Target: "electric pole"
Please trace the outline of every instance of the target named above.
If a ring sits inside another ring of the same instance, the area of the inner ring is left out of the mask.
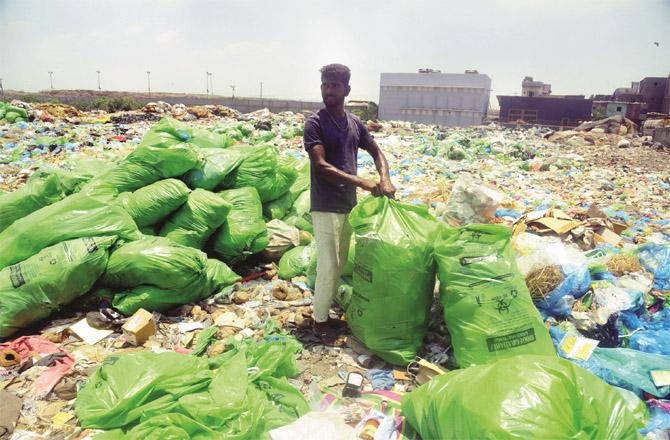
[[[50,78],[50,90],[52,90],[52,92],[54,88],[53,85],[53,71],[49,71],[48,73]]]
[[[263,97],[262,92],[263,94],[263,83],[261,80],[260,85],[260,99],[264,98]]]
[[[209,78],[210,72],[206,72],[206,95],[209,96]]]
[[[211,72],[209,72],[210,92],[212,97],[214,95],[213,84],[213,73]]]
[[[150,73],[151,73],[150,71],[146,71],[148,80],[148,91],[149,95],[151,93],[150,82]]]
[[[101,71],[100,70],[96,70],[98,83],[98,90],[101,91],[100,75]]]
[[[235,99],[235,91],[236,85],[230,85],[230,87],[232,90],[232,99]]]

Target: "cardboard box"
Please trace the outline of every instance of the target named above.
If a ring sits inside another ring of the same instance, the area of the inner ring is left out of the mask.
[[[153,314],[144,309],[140,309],[122,326],[123,334],[128,342],[136,346],[142,345],[146,340],[157,332],[157,329]]]

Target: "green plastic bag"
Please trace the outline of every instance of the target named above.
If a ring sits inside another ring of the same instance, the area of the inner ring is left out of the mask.
[[[12,192],[0,195],[0,233],[8,227],[15,221],[27,215],[64,198],[65,196],[64,189],[58,176],[54,175],[48,175],[43,178],[30,180],[22,187]]]
[[[239,150],[231,149],[200,149],[201,161],[199,166],[185,174],[183,178],[187,185],[191,188],[200,188],[212,191],[216,189],[223,184],[226,178],[230,176],[241,162],[243,157]]]
[[[251,187],[224,191],[218,194],[232,205],[232,209],[223,225],[213,236],[211,240],[212,251],[228,264],[234,264],[242,261],[251,255],[263,251],[269,242],[266,225],[262,216],[262,205],[256,189]]]
[[[83,189],[93,193],[102,192],[116,194],[135,190],[162,179],[181,176],[200,164],[193,130],[187,124],[168,118],[163,118],[146,133],[139,146],[114,168],[89,182]]]
[[[118,288],[130,288],[146,284],[168,289],[191,291],[202,291],[206,277],[207,263],[207,254],[197,249],[177,244],[167,238],[147,236],[141,240],[126,243],[112,251],[105,273],[100,281],[103,286]]]
[[[427,331],[429,310],[432,303],[435,280],[435,262],[433,256],[433,244],[438,232],[439,223],[428,211],[426,207],[405,204],[383,197],[378,198],[369,196],[357,204],[348,216],[356,237],[356,242],[353,279],[353,295],[347,311],[348,323],[354,335],[378,356],[392,364],[405,365],[413,361]]]
[[[280,219],[284,218],[300,195],[309,189],[310,185],[310,170],[309,161],[300,161],[294,165],[297,173],[297,177],[295,181],[291,186],[286,194],[264,205],[264,215],[270,219]]]
[[[0,338],[4,338],[26,327],[35,322],[45,318],[89,291],[98,278],[104,272],[108,259],[108,249],[117,238],[113,236],[102,236],[64,241],[41,250],[38,254],[20,263],[5,268],[0,271]]]
[[[299,195],[291,208],[287,213],[283,220],[288,224],[298,227],[300,230],[304,230],[309,232],[313,232],[312,222],[312,218],[310,210],[311,206],[311,199],[310,190],[306,190]]]
[[[354,263],[355,259],[355,235],[352,235],[351,239],[346,263],[341,275],[341,277],[346,277],[348,278],[353,276]],[[312,254],[306,271],[307,279],[307,285],[314,290],[317,271],[317,254],[316,249]]]
[[[613,439],[632,439],[641,438],[637,431],[645,426],[648,419],[644,403],[628,391],[614,388],[571,362],[554,356],[521,355],[486,365],[479,365],[454,371],[438,376],[402,398],[402,413],[410,424],[425,439]]]
[[[235,171],[228,186],[234,188],[252,187],[256,189],[263,203],[274,200],[285,194],[296,179],[296,170],[288,163],[279,161],[277,151],[274,147],[266,145],[248,146],[233,146],[228,150],[239,151],[243,158]]]
[[[114,235],[127,240],[137,240],[142,236],[131,217],[120,207],[113,204],[111,197],[92,197],[82,193],[77,193],[17,220],[0,234],[0,268],[22,261],[34,255],[44,248],[68,239],[108,235]]]
[[[294,358],[300,346],[291,339],[267,342],[239,344],[223,354],[214,358],[190,356],[170,352],[162,353],[140,352],[118,357],[110,355],[79,392],[75,404],[75,411],[82,427],[112,430],[96,437],[106,439],[145,440],[149,438],[233,439],[248,440],[266,438],[269,430],[288,424],[309,411],[309,407],[301,393],[287,382],[286,377],[296,376],[299,372]],[[129,370],[137,373],[129,376]]]
[[[162,227],[160,234],[178,243],[199,249],[203,249],[207,240],[225,221],[232,207],[231,203],[219,195],[203,189],[195,189],[188,197],[187,201]]]
[[[139,189],[133,193],[124,193],[120,194],[118,200],[120,204],[131,216],[139,227],[156,224],[165,218],[181,206],[188,199],[190,191],[188,187],[181,181],[176,179],[165,179]]]
[[[282,279],[289,280],[297,276],[306,274],[307,269],[310,263],[312,256],[316,251],[315,246],[298,246],[286,252],[280,259],[278,267],[278,276]]]
[[[441,301],[444,307],[444,319],[450,334],[457,362],[462,367],[492,362],[508,357],[522,354],[555,355],[555,350],[549,334],[538,311],[533,303],[523,277],[517,268],[511,242],[512,229],[501,225],[474,225],[457,228],[445,228],[435,246],[435,256],[438,266]]]

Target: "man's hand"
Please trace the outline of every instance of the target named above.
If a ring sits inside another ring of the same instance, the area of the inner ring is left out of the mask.
[[[392,199],[395,197],[396,188],[395,187],[390,180],[384,179],[379,183],[378,187],[381,194],[382,195],[386,196]]]
[[[371,180],[363,179],[362,179],[359,185],[359,187],[366,191],[369,191],[373,196],[378,197],[382,195],[381,189],[379,184]]]

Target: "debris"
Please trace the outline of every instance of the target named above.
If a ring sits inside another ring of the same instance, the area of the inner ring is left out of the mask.
[[[155,319],[151,313],[143,309],[140,309],[132,315],[126,323],[122,326],[123,334],[128,342],[136,346],[142,345],[150,337],[156,333],[157,329]]]

